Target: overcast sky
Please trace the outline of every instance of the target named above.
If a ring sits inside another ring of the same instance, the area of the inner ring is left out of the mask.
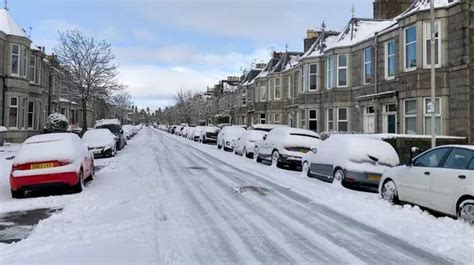
[[[248,68],[254,60],[259,62],[268,58],[272,50],[283,51],[287,44],[290,50],[302,51],[306,29],[319,28],[324,20],[328,29],[341,30],[351,17],[351,10],[354,3],[356,16],[372,18],[372,0],[319,0],[291,1],[275,0],[271,1],[255,0],[96,0],[10,0],[8,5],[12,15],[20,26],[27,29],[32,26],[31,38],[35,44],[45,46],[49,52],[55,45],[59,30],[78,29],[90,36],[105,40],[112,44],[120,70],[120,80],[128,86],[136,104],[140,107],[149,106],[153,109],[173,103],[173,97],[179,88],[202,90],[229,75],[239,75],[242,68]]]

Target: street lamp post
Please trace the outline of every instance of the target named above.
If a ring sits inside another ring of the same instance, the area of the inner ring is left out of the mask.
[[[436,114],[435,89],[436,86],[435,81],[435,66],[436,62],[435,53],[435,23],[434,4],[434,0],[430,0],[430,12],[431,44],[431,62],[430,60],[431,66],[431,103],[428,107],[428,109],[431,113],[431,146],[433,149],[436,145],[436,124],[435,120]]]

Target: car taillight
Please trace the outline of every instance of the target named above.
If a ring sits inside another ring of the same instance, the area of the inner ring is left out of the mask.
[[[63,160],[61,161],[57,161],[53,163],[55,167],[60,166],[64,166],[74,163],[71,161],[67,160]]]
[[[12,171],[21,170],[25,170],[30,169],[30,164],[13,164],[12,167]]]

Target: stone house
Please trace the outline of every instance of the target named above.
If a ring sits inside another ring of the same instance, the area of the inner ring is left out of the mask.
[[[429,20],[429,1],[424,0],[408,1],[379,0],[374,2],[374,18],[352,18],[340,33],[325,30],[309,32],[307,39],[314,41],[310,47],[305,41],[305,53],[274,53],[264,69],[252,80],[244,79],[241,89],[246,91],[246,112],[239,112],[242,117],[247,115],[246,125],[254,123],[280,123],[316,131],[347,131],[377,133],[431,134],[430,119],[427,108],[430,102],[430,66],[431,60],[429,50],[430,33]],[[474,2],[465,0],[436,0],[436,97],[435,106],[437,135],[467,136],[470,143],[474,143],[474,93],[472,73],[474,48]],[[282,66],[282,59],[293,56],[287,65]],[[253,94],[253,102],[249,102],[249,94]],[[400,10],[394,18],[393,9]]]

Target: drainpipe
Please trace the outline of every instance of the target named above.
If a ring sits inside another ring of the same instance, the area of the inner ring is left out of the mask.
[[[3,93],[3,100],[4,102],[2,110],[1,124],[2,124],[6,127],[8,127],[6,123],[5,122],[5,108],[7,107],[6,90],[7,92],[6,77],[6,66],[7,68],[6,59],[6,54],[7,48],[6,41],[4,38],[4,44],[5,50],[3,56],[4,67],[3,68],[3,75],[2,77],[3,81],[3,85],[4,85],[2,93]]]

